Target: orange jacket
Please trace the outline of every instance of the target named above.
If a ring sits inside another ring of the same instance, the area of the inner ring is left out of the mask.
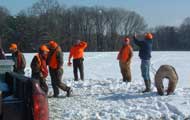
[[[122,47],[119,52],[117,59],[123,62],[126,62],[130,60],[133,55],[133,50],[131,45],[126,45]]]
[[[63,65],[63,55],[62,51],[60,47],[58,47],[53,51],[51,52],[50,50],[50,55],[48,60],[48,64],[50,68],[54,69],[58,69],[59,67]]]
[[[81,41],[78,45],[74,45],[70,50],[69,61],[73,56],[73,59],[76,59],[83,58],[84,54],[84,50],[87,46],[87,43],[82,41],[82,43]]]

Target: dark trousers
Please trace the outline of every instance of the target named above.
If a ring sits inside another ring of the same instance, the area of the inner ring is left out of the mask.
[[[48,92],[48,86],[45,79],[41,79],[40,82],[40,86],[42,89],[46,94],[47,96]]]
[[[39,76],[41,75],[38,73],[32,73],[32,78],[34,78],[39,84],[41,88],[45,93],[47,96],[48,92],[48,86],[46,82],[46,79]]]
[[[84,80],[84,67],[83,63],[84,59],[82,58],[78,59],[73,59],[73,67],[74,79],[77,80],[78,80],[78,69],[80,73],[80,75],[81,80]]]
[[[58,69],[53,69],[49,68],[51,80],[52,88],[53,86],[54,96],[60,95],[59,94],[59,88],[63,90],[64,91],[68,91],[69,89],[69,87],[63,83],[62,83],[61,79],[62,80],[63,73],[63,69],[62,68]]]

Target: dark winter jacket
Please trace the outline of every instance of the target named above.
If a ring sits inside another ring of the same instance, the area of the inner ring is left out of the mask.
[[[153,41],[154,40],[146,40],[146,39],[142,41],[137,40],[139,39],[134,38],[134,42],[138,47],[139,45],[140,50],[139,51],[139,57],[144,60],[150,60],[151,56],[152,47]]]
[[[12,71],[22,74],[24,74],[24,70],[26,66],[26,61],[24,55],[19,51],[18,51],[14,53],[13,52],[12,57],[15,63],[14,68],[14,70]]]

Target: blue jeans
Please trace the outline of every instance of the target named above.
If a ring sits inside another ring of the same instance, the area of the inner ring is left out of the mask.
[[[142,76],[144,80],[150,80],[150,73],[149,75],[150,69],[150,60],[143,60],[142,58],[141,63],[141,70]]]

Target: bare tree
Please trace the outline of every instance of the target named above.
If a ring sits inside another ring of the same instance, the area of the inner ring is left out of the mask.
[[[6,37],[8,33],[9,32],[7,22],[6,24],[8,17],[9,19],[10,14],[8,10],[8,9],[5,8],[0,6],[0,47],[3,47],[2,43],[3,45],[6,41],[5,42],[6,38]]]
[[[128,35],[134,34],[134,32],[139,33],[143,31],[144,31],[147,26],[145,23],[144,18],[137,14],[137,13],[129,11],[126,11],[125,18],[123,22],[125,34]]]

